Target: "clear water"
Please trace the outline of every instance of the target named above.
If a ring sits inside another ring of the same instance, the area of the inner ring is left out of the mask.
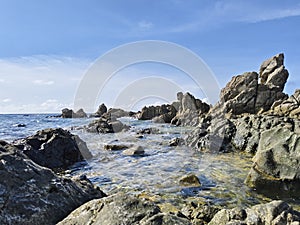
[[[165,124],[156,124],[149,121],[140,121],[129,118],[121,118],[123,122],[131,126],[129,131],[116,134],[94,134],[88,133],[83,130],[73,129],[73,127],[85,125],[93,119],[73,119],[51,118],[44,114],[31,114],[29,115],[0,115],[1,126],[0,127],[0,139],[11,141],[15,139],[22,138],[33,134],[38,130],[48,128],[61,127],[69,130],[78,135],[86,142],[94,157],[87,165],[75,167],[70,171],[70,175],[79,174],[86,174],[89,179],[97,185],[105,192],[109,194],[120,191],[122,191],[154,197],[159,202],[168,202],[177,205],[185,199],[196,198],[201,198],[207,201],[211,201],[216,204],[229,206],[244,205],[252,205],[264,201],[262,197],[257,195],[243,183],[251,165],[251,159],[247,156],[235,154],[203,154],[195,151],[185,146],[177,147],[171,147],[168,145],[169,141],[176,137],[184,137],[187,133],[191,132],[191,128],[185,128],[172,126]],[[145,155],[137,157],[129,156],[124,156],[121,151],[110,151],[104,150],[104,145],[109,143],[133,145],[141,145],[145,150]],[[193,188],[183,187],[179,185],[179,179],[189,173],[195,173],[200,179],[202,186],[197,188]],[[146,134],[141,138],[135,133],[143,128],[155,127],[161,131],[157,134]],[[16,124],[25,124],[27,127],[17,127]]]

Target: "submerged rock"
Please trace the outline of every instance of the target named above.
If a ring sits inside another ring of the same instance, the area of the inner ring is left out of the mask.
[[[48,168],[42,167],[35,163],[19,150],[15,147],[3,141],[0,141],[0,209],[0,224],[10,224],[37,225],[42,224],[47,225],[51,225],[55,224],[67,216],[70,212],[89,200],[96,198],[100,198],[106,196],[103,192],[93,186],[89,180],[85,179],[69,179],[65,177],[56,175]]]
[[[200,187],[201,185],[201,183],[198,177],[194,174],[189,174],[185,176],[184,176],[179,180],[179,184],[183,186],[187,186]]]
[[[169,225],[173,224],[188,225],[192,224],[188,220],[174,215],[162,213],[157,205],[149,201],[143,200],[129,195],[121,194],[122,193],[105,198],[101,199],[93,200],[83,205],[74,211],[66,218],[57,225],[85,224],[96,225],[100,224],[111,225],[157,225]]]
[[[266,204],[262,204],[256,205],[250,208],[242,209],[244,208],[223,209],[216,214],[213,218],[208,224],[211,225],[219,225],[238,224],[242,225],[243,224],[259,225],[264,224],[268,225],[283,224],[288,224],[293,225],[299,224],[300,220],[300,216],[299,212],[294,211],[288,204],[282,201],[273,201]]]
[[[135,145],[137,146],[133,146],[127,149],[122,152],[123,155],[132,156],[140,156],[144,155],[145,152],[143,147],[141,146]]]
[[[86,143],[80,139],[77,135],[73,135],[68,131],[61,129],[62,128],[53,129],[52,128],[39,131],[36,134],[26,138],[18,140],[12,143],[32,160],[39,165],[47,167],[51,169],[65,169],[74,164],[88,159],[92,158],[92,155],[87,147]]]

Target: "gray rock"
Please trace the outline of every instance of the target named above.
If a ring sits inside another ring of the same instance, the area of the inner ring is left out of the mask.
[[[145,107],[143,108],[138,116],[138,119],[141,120],[149,120],[154,119],[155,123],[156,122],[170,123],[176,114],[177,110],[171,105],[169,105],[163,104],[165,105],[157,106],[153,106]]]
[[[97,112],[92,116],[96,117],[100,117],[104,115],[106,112],[107,114],[107,108],[103,102],[98,108]]]
[[[104,147],[105,150],[113,151],[117,151],[122,150],[129,148],[129,146],[124,144],[105,144]]]
[[[179,184],[183,186],[196,187],[200,187],[201,185],[201,183],[198,177],[194,174],[190,174],[186,175],[181,178],[180,177]]]
[[[122,152],[123,155],[132,156],[140,156],[144,155],[145,152],[143,147],[141,146],[136,145],[134,146],[133,146],[127,149]]]
[[[47,129],[39,131],[36,134],[26,138],[15,141],[13,143],[17,148],[21,150],[32,160],[39,165],[47,167],[51,169],[65,169],[74,164],[92,158],[92,155],[87,147],[86,143],[80,139],[77,135],[73,135],[68,131],[58,128],[56,129]]]
[[[221,225],[238,224],[243,225],[241,224],[261,225],[263,224],[268,225],[273,225],[277,224],[278,225],[282,224],[287,225],[298,224],[300,221],[299,212],[294,211],[288,204],[282,201],[273,201],[266,204],[262,204],[256,205],[250,208],[245,209],[241,208],[227,209],[223,209],[216,214],[213,218],[208,224],[211,225]]]
[[[141,224],[146,225],[157,225],[186,224],[190,224],[188,220],[181,218],[174,215],[162,214],[158,206],[151,202],[134,197],[135,196],[125,195],[121,193],[105,198],[93,200],[83,205],[74,211],[66,218],[57,225],[83,225],[87,224],[94,225],[102,224],[109,225],[137,225]]]
[[[84,178],[72,180],[55,174],[48,168],[42,167],[35,163],[19,150],[15,147],[3,141],[0,141],[0,209],[0,224],[6,224],[39,225],[39,224],[52,225],[66,217],[70,212],[91,199],[104,197],[106,195],[98,189],[94,188],[90,181]]]
[[[61,116],[63,118],[83,118],[87,117],[87,115],[84,111],[83,109],[80,109],[76,112],[75,112],[71,109],[66,108],[62,109],[62,113]]]
[[[269,130],[262,132],[258,147],[258,151],[253,159],[254,163],[247,177],[246,182],[249,186],[258,189],[256,190],[270,196],[289,196],[287,197],[295,196],[300,197],[300,170],[299,172],[300,164],[300,135],[293,132],[289,129],[285,128],[274,128]]]
[[[102,117],[97,120],[93,121],[87,126],[85,128],[88,132],[95,133],[116,133],[124,131],[127,131],[130,127],[124,124],[120,121],[119,120],[115,120],[107,119],[103,117]]]

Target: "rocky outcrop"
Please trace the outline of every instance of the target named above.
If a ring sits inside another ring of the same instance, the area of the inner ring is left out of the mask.
[[[175,117],[177,110],[172,105],[168,105],[164,104],[165,105],[158,106],[154,106],[144,107],[138,115],[138,119],[141,120],[149,120],[153,119],[155,122],[164,123],[170,123],[173,118]]]
[[[276,115],[293,118],[300,119],[300,90],[298,89],[297,89],[294,94],[289,97],[288,99],[284,100],[279,100],[273,103],[273,104],[269,112],[266,113]]]
[[[197,99],[192,95],[188,92],[184,94],[180,92],[178,93],[177,94],[177,101],[173,103],[172,104],[177,111],[177,112],[176,116],[172,119],[171,123],[176,125],[179,126],[179,125],[186,126],[193,126],[197,124],[198,124],[199,120],[200,117],[207,114],[210,108],[210,107],[207,103],[203,102],[199,99]]]
[[[105,104],[103,102],[98,108],[97,112],[91,115],[91,117],[102,117],[106,112],[107,114],[107,108]]]
[[[256,205],[250,208],[242,209],[244,208],[223,209],[216,214],[213,218],[208,224],[211,225],[219,225],[240,224],[244,224],[259,225],[263,224],[268,225],[282,224],[289,225],[295,225],[300,223],[300,213],[294,210],[286,203],[282,201],[272,201],[272,202],[265,204]]]
[[[159,207],[153,203],[149,201],[143,200],[132,196],[126,195],[120,193],[106,198],[101,199],[93,200],[85,204],[74,211],[66,218],[57,225],[85,224],[96,225],[100,224],[111,225],[153,225],[151,224],[160,225],[177,224],[184,225],[188,225],[192,224],[185,218],[182,218],[172,214],[161,213]]]
[[[19,150],[15,147],[3,141],[0,141],[0,209],[0,224],[10,224],[37,225],[42,224],[47,225],[51,225],[55,224],[67,216],[70,212],[91,199],[104,197],[106,195],[98,189],[94,188],[90,181],[84,177],[78,178],[72,180],[55,174],[48,168],[42,167],[35,163]]]
[[[282,92],[289,75],[283,64],[283,54],[279,54],[267,60],[261,65],[260,74],[256,72],[247,72],[241,75],[235,76],[232,79],[221,91],[220,100],[216,106],[211,111],[212,115],[224,114],[229,113],[234,115],[238,115],[248,113],[253,114],[267,112],[275,102],[280,100],[284,100],[288,98],[288,96]]]
[[[62,108],[62,113],[60,117],[65,118],[86,118],[87,116],[87,115],[84,111],[83,109],[80,109],[76,112],[75,113],[72,109],[64,108],[63,110]]]
[[[247,177],[246,182],[249,186],[257,189],[257,191],[262,192],[266,195],[273,197],[276,196],[286,196],[291,197],[295,196],[300,197],[300,169],[300,133],[296,133],[285,127],[281,127],[279,128],[275,128],[262,132],[258,147],[258,151],[253,159],[254,163]]]
[[[73,135],[68,131],[59,128],[55,129],[47,129],[39,131],[34,135],[14,142],[12,143],[32,160],[39,165],[47,167],[51,169],[65,169],[74,164],[75,163],[83,161],[92,158],[92,155],[87,147],[86,143],[80,139],[77,135]]]
[[[124,124],[120,121],[115,119],[114,120],[110,119],[106,119],[105,117],[101,117],[101,118],[92,122],[84,128],[89,132],[94,133],[116,133],[124,131],[127,131],[130,127]]]

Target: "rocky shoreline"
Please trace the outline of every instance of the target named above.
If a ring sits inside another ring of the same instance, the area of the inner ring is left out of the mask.
[[[212,224],[289,224],[293,225],[300,224],[300,213],[280,199],[293,198],[298,199],[300,195],[300,89],[290,96],[283,92],[289,74],[284,65],[284,54],[279,54],[262,63],[259,72],[249,72],[236,76],[221,90],[220,100],[215,106],[211,106],[187,93],[178,93],[176,101],[171,104],[145,107],[139,112],[127,112],[121,109],[108,109],[104,104],[100,105],[98,111],[91,116],[97,118],[82,128],[87,132],[100,134],[126,132],[131,128],[118,119],[129,115],[140,120],[151,120],[156,123],[167,123],[179,126],[191,126],[194,130],[187,137],[172,140],[169,145],[175,146],[186,145],[198,151],[213,154],[224,154],[231,152],[252,154],[253,164],[244,182],[258,193],[269,198],[270,202],[249,207],[224,208],[199,200],[188,202],[177,211],[163,210],[159,204],[144,196],[135,196],[122,192],[108,196],[95,186],[84,176],[69,178],[63,172],[76,163],[83,163],[93,157],[86,144],[79,137],[59,128],[39,131],[34,135],[11,143],[0,141],[0,171],[2,179],[0,181],[0,224],[105,224],[109,225],[126,224]],[[121,150],[130,156],[143,155],[145,151],[141,146],[129,145],[116,144],[107,146],[107,151]],[[83,110],[75,111],[64,108],[60,117],[65,118],[82,118],[88,116]],[[194,174],[182,178],[180,182],[185,185],[202,185]],[[136,134],[142,138],[147,133],[158,132],[154,129],[148,128]]]

